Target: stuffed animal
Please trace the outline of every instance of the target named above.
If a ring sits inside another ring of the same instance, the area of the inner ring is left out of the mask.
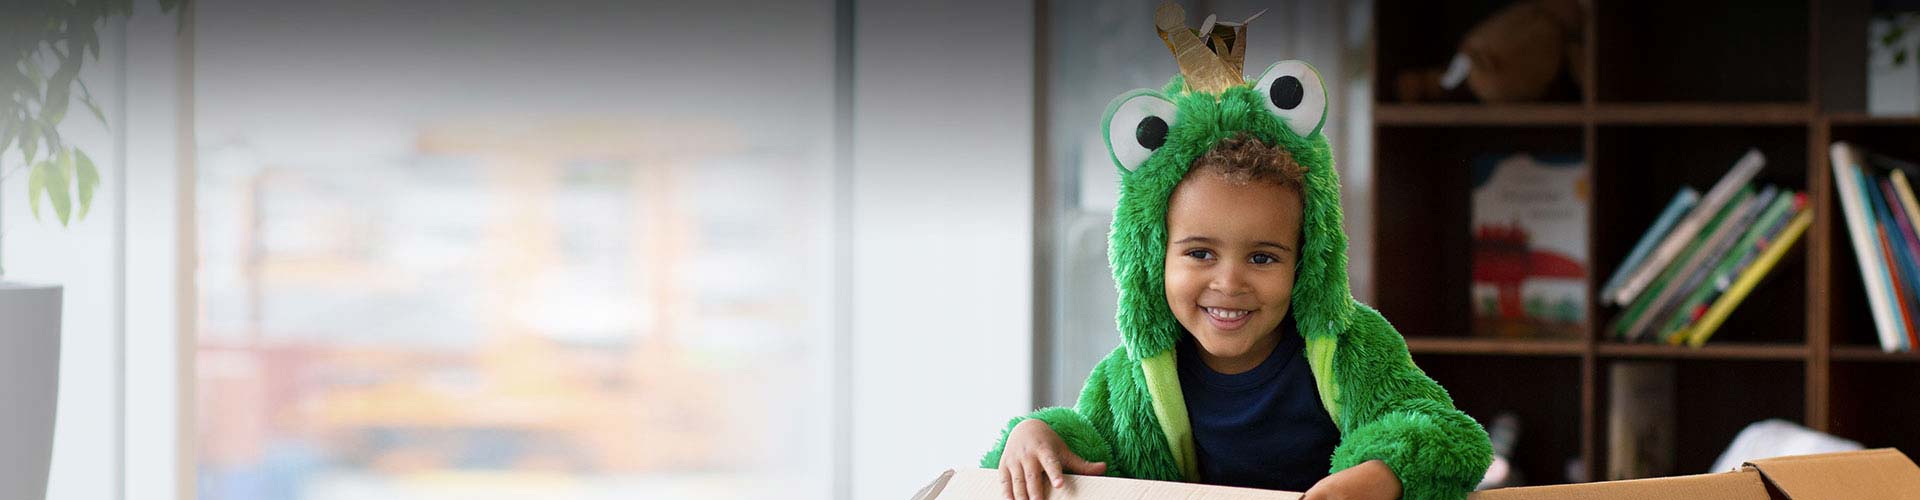
[[[1461,81],[1482,102],[1523,102],[1540,100],[1547,95],[1564,70],[1577,85],[1584,85],[1585,9],[1580,0],[1526,0],[1503,8],[1471,29],[1461,42],[1453,61],[1444,72],[1437,69],[1412,69],[1399,74],[1395,83],[1399,98],[1410,102],[1444,100],[1457,93]]]
[[[1075,407],[1044,408],[1013,420],[980,464],[996,468],[1013,425],[1030,418],[1044,421],[1081,459],[1109,464],[1105,475],[1169,481],[1199,482],[1192,431],[1176,368],[1175,350],[1185,332],[1168,305],[1164,286],[1169,198],[1196,158],[1224,139],[1243,133],[1286,149],[1304,169],[1302,235],[1290,310],[1301,334],[1320,402],[1341,434],[1329,473],[1377,459],[1386,463],[1402,482],[1404,499],[1460,499],[1479,483],[1492,458],[1488,435],[1477,422],[1454,408],[1448,393],[1413,364],[1403,338],[1380,313],[1350,297],[1338,177],[1324,128],[1329,107],[1324,83],[1314,68],[1301,60],[1272,63],[1254,79],[1242,77],[1246,23],[1211,23],[1200,30],[1186,29],[1181,8],[1166,3],[1156,13],[1156,26],[1182,71],[1160,90],[1138,89],[1121,95],[1110,103],[1101,126],[1122,181],[1110,235],[1109,260],[1120,292],[1116,324],[1124,342],[1092,370]]]

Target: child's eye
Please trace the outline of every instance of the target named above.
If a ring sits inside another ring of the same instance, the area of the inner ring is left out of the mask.
[[[1279,263],[1279,259],[1277,257],[1267,254],[1254,254],[1250,259],[1251,262],[1257,264],[1275,264]]]
[[[1197,259],[1206,260],[1210,260],[1213,256],[1212,252],[1208,250],[1198,249],[1194,250],[1191,250],[1185,253],[1186,256]]]

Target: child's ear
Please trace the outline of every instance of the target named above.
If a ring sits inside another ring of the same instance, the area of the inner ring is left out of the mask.
[[[1289,130],[1304,138],[1320,132],[1324,124],[1327,107],[1327,98],[1322,81],[1316,69],[1304,61],[1290,60],[1275,63],[1267,68],[1254,86],[1254,90],[1262,96],[1265,109],[1283,122]]]
[[[1104,114],[1102,128],[1110,156],[1123,175],[1132,173],[1145,163],[1153,154],[1165,144],[1172,131],[1178,124],[1177,108],[1173,103],[1158,92],[1146,89],[1138,89],[1122,94],[1111,101]]]

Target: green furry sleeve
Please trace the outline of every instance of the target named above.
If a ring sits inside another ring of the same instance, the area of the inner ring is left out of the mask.
[[[1037,419],[1047,424],[1067,445],[1072,452],[1089,462],[1108,462],[1107,476],[1120,476],[1122,467],[1113,460],[1112,438],[1106,434],[1111,427],[1111,413],[1108,404],[1107,372],[1117,359],[1125,361],[1124,355],[1109,357],[1096,365],[1084,386],[1076,408],[1054,407],[1039,409],[1025,416],[1015,417],[1005,426],[992,450],[981,458],[980,467],[997,469],[1009,434],[1016,425],[1027,419]]]
[[[1335,450],[1330,470],[1336,472],[1375,459],[1381,460],[1401,479],[1404,500],[1462,500],[1479,483],[1493,457],[1487,433],[1476,421],[1456,409],[1446,391],[1411,362],[1404,340],[1378,312],[1361,305],[1336,351],[1334,365],[1340,389],[1342,443]]]

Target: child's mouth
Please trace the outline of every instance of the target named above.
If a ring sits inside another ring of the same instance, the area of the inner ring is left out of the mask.
[[[1209,323],[1216,329],[1227,331],[1238,329],[1249,321],[1252,311],[1209,307],[1202,307],[1203,311],[1209,319]]]

